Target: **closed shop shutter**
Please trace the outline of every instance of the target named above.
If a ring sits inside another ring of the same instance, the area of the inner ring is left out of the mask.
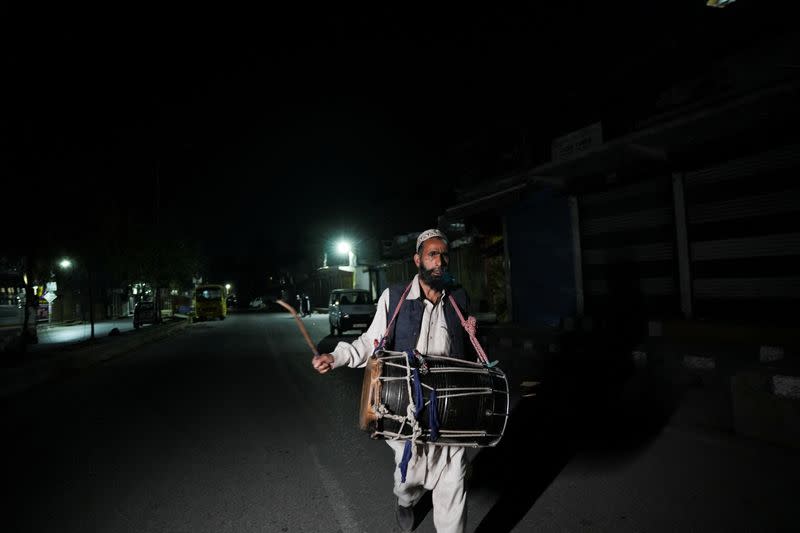
[[[581,195],[578,199],[584,287],[585,313],[603,322],[605,317],[623,316],[640,317],[669,317],[680,315],[680,306],[677,276],[674,214],[671,177],[665,175],[599,193]]]
[[[730,161],[726,163],[686,173],[684,178],[695,315],[699,318],[719,318],[769,322],[790,321],[800,303],[800,145],[789,145]]]

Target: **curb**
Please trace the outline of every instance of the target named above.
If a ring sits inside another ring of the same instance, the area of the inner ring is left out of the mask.
[[[787,448],[800,449],[800,357],[796,350],[776,339],[751,339],[747,342],[723,342],[714,339],[670,338],[661,336],[660,324],[651,324],[651,337],[637,350],[633,352],[633,359],[638,368],[645,369],[657,375],[668,383],[681,399],[672,417],[672,422],[677,425],[721,431]]]
[[[157,328],[151,332],[145,331],[127,338],[122,338],[103,342],[99,344],[83,346],[63,352],[55,353],[49,357],[29,362],[24,366],[0,370],[0,398],[8,397],[25,391],[36,385],[50,381],[64,375],[68,375],[89,367],[112,359],[141,346],[164,338],[187,327],[190,321],[187,320]]]

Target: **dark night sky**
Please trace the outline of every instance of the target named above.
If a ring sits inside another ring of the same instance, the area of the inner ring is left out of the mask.
[[[301,241],[315,247],[343,233],[381,238],[434,225],[438,214],[453,203],[452,148],[469,139],[491,137],[496,130],[526,128],[532,143],[544,146],[555,136],[591,122],[591,115],[664,85],[663,81],[701,68],[712,56],[768,30],[768,25],[753,22],[754,2],[741,1],[726,10],[707,9],[704,2],[547,3],[528,12],[467,11],[294,13],[262,12],[193,20],[189,15],[137,18],[136,14],[89,17],[52,26],[21,24],[5,36],[5,70],[11,73],[11,153],[26,153],[11,168],[63,198],[90,190],[96,206],[110,194],[133,199],[134,205],[150,206],[158,167],[164,218],[204,241],[208,254],[259,262],[293,254]],[[203,226],[198,205],[225,215]],[[773,16],[762,9],[760,23]]]

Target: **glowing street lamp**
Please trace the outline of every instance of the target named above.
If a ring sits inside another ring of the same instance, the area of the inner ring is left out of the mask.
[[[338,253],[342,255],[348,255],[351,251],[352,249],[350,243],[346,241],[341,241],[337,243],[336,248]]]
[[[228,282],[225,286],[226,290],[230,291],[231,287],[231,284],[229,283]]]
[[[346,240],[341,240],[336,242],[334,246],[335,252],[339,255],[348,257],[348,267],[355,267],[355,254],[352,246],[350,242]],[[328,268],[328,251],[323,252],[323,268]],[[331,245],[328,243],[325,248]]]
[[[53,306],[53,302],[56,298],[56,295],[49,292],[44,296],[48,303],[48,326],[52,325]],[[58,264],[61,270],[67,271],[73,268],[73,262],[67,258],[62,258]],[[91,325],[91,339],[94,339],[94,326],[93,313],[90,317]],[[90,314],[91,312],[92,299],[91,296],[91,286],[90,288]]]
[[[349,241],[341,240],[336,245],[336,250],[340,255],[344,255],[348,257],[348,267],[355,267],[355,254],[353,250],[352,246]]]

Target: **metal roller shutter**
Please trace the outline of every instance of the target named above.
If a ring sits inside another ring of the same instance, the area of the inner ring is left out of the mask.
[[[789,145],[730,161],[723,164],[686,173],[684,178],[695,315],[700,318],[732,318],[750,321],[781,322],[790,321],[800,303],[800,189],[798,182],[800,170],[800,145]]]
[[[580,237],[585,299],[585,313],[602,321],[605,316],[617,314],[662,317],[677,316],[680,312],[676,263],[674,212],[670,176],[661,176],[599,193],[578,196],[578,206],[580,214]]]

